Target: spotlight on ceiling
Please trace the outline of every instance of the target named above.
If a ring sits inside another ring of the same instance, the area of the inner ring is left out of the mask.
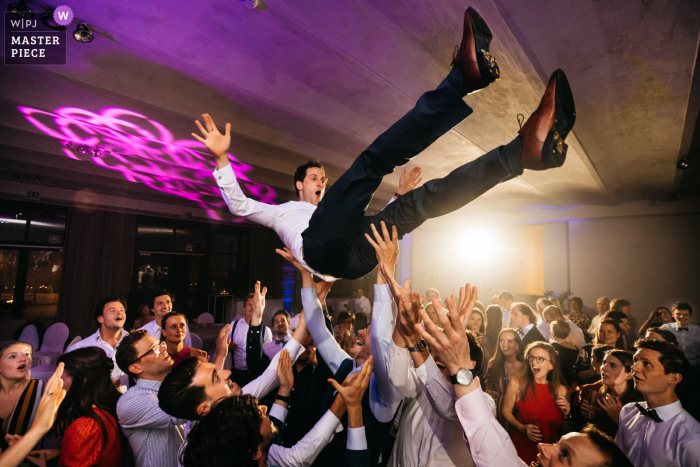
[[[64,143],[63,141],[63,146],[68,149],[71,150],[75,149],[73,148],[75,147],[73,142],[71,141],[65,141]]]
[[[679,169],[684,170],[689,168],[690,162],[690,158],[686,156],[682,156],[677,162],[677,169]]]
[[[87,154],[89,151],[90,153],[90,148],[87,146],[82,145],[78,147],[78,151],[82,154]]]
[[[73,34],[74,39],[79,42],[88,43],[94,40],[94,35],[89,29],[86,23],[80,23],[76,28]]]
[[[54,16],[54,9],[48,9],[42,14],[41,19],[42,23],[43,23],[50,28],[56,30],[64,30],[68,27],[59,24],[55,21]]]
[[[17,3],[10,3],[8,6],[8,10],[14,14],[23,18],[31,18],[34,16],[34,12],[27,6],[25,1],[23,0]]]
[[[248,9],[255,9],[258,4],[258,0],[241,0],[242,5]]]
[[[100,148],[93,148],[90,152],[93,157],[102,157],[103,153],[103,150]]]

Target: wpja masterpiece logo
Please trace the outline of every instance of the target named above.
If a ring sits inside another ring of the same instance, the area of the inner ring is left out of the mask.
[[[5,59],[5,65],[66,65],[67,35],[65,26],[70,23],[68,19],[68,13],[56,11],[60,14],[60,22],[56,19],[57,26],[50,26],[48,21],[44,21],[35,13],[29,17],[21,17],[9,12],[5,12],[5,45],[4,49]],[[70,20],[72,20],[73,12],[69,11]]]

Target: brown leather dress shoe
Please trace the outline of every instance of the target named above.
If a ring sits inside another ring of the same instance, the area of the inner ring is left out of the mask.
[[[492,39],[491,31],[483,19],[473,8],[469,7],[466,11],[464,17],[462,41],[453,58],[452,65],[458,67],[461,71],[464,90],[468,94],[484,88],[494,81],[500,78],[500,71],[495,58],[489,54],[489,46]]]
[[[573,97],[566,75],[561,69],[557,69],[551,76],[547,88],[537,109],[529,118],[519,131],[522,142],[522,163],[524,168],[534,170],[543,170],[563,165],[567,153],[568,145],[564,142],[575,122],[576,115]]]

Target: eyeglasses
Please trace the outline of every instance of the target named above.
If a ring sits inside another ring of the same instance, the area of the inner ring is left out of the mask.
[[[161,341],[153,346],[151,349],[133,361],[132,364],[136,363],[137,362],[148,355],[152,352],[157,356],[161,354],[160,353],[166,349],[166,343],[165,341]]]
[[[543,357],[536,357],[538,356],[529,355],[527,359],[528,359],[528,362],[532,362],[535,361],[539,364],[541,364],[545,362],[546,361],[552,361]]]

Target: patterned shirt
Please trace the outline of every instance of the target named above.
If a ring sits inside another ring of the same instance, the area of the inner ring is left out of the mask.
[[[588,330],[591,325],[591,318],[585,314],[581,312],[575,313],[577,312],[572,312],[567,315],[568,319],[575,324],[582,330],[584,331]]]

